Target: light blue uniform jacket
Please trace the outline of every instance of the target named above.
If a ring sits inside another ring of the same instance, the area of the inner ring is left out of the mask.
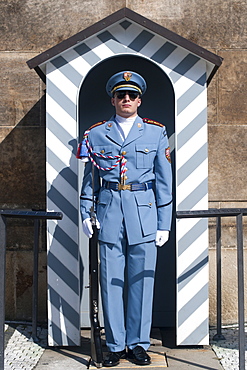
[[[123,190],[117,191],[104,188],[102,181],[120,182],[120,166],[104,171],[94,166],[94,193],[97,199],[96,206],[97,218],[100,222],[99,241],[115,244],[118,239],[120,228],[124,220],[129,245],[155,240],[156,230],[170,230],[172,209],[172,179],[171,166],[169,158],[169,145],[165,127],[155,123],[146,123],[138,115],[128,135],[123,142],[113,116],[109,121],[91,128],[88,136],[89,142],[94,152],[112,156],[120,155],[125,152],[127,172],[126,184],[133,183],[144,183],[153,180],[153,189],[136,191]],[[85,167],[81,196],[81,214],[83,219],[90,217],[90,208],[92,204],[92,162],[88,162]],[[116,163],[116,159],[106,159],[93,156],[99,166],[104,168],[109,167]]]

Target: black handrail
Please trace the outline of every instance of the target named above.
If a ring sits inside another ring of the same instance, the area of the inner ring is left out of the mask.
[[[247,216],[247,208],[225,208],[223,209],[216,209],[188,211],[177,211],[176,217],[180,219],[185,218],[210,218],[215,217],[217,218],[216,229],[217,251],[217,333],[214,337],[215,340],[225,339],[221,331],[222,322],[221,303],[221,217],[229,217],[236,216],[237,234],[237,255],[238,277],[238,312],[239,340],[239,370],[245,370],[245,348],[244,307],[244,267],[243,244],[243,216]]]
[[[177,211],[176,217],[180,219],[185,218],[208,218],[217,217],[217,334],[214,338],[219,340],[224,338],[221,333],[221,245],[221,217],[228,217],[235,216],[237,225],[238,279],[238,307],[239,329],[239,370],[245,370],[245,342],[244,319],[244,285],[243,250],[243,216],[247,216],[247,208],[226,208],[224,209],[215,209],[192,211]],[[62,219],[63,215],[59,212],[30,211],[14,210],[0,210],[0,331],[0,368],[4,370],[4,335],[5,313],[5,279],[6,241],[6,218],[23,218],[34,219],[34,267],[35,269],[33,279],[33,304],[32,327],[32,337],[36,340],[37,322],[37,307],[38,267],[38,245],[39,225],[40,219]]]
[[[38,298],[38,255],[40,220],[54,219],[61,220],[63,216],[63,214],[59,212],[32,211],[26,210],[13,210],[1,209],[0,212],[0,369],[4,369],[4,337],[5,315],[5,290],[6,256],[6,218],[19,218],[34,219],[34,242],[33,265],[34,265],[33,272],[33,286],[32,309],[32,337],[34,341],[37,341],[37,320]]]

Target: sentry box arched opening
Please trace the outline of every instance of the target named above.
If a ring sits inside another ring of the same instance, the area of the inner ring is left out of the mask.
[[[127,69],[127,70],[136,71],[145,77],[148,88],[142,99],[143,101],[139,111],[140,117],[149,117],[159,122],[163,122],[166,126],[170,143],[172,156],[174,195],[175,193],[175,183],[176,181],[175,174],[174,141],[175,123],[175,97],[172,82],[164,71],[157,64],[142,56],[127,53],[111,57],[104,60],[91,69],[83,81],[80,91],[78,104],[79,114],[79,137],[81,138],[86,129],[95,123],[111,117],[114,113],[114,109],[110,103],[110,99],[105,90],[106,83],[109,77],[116,72]],[[157,326],[168,327],[175,326],[175,293],[176,289],[175,280],[175,224],[173,221],[173,227],[169,242],[166,246],[166,248],[158,249],[158,258],[156,274],[155,296],[153,314],[153,324],[156,328]],[[81,321],[82,326],[88,326],[88,300],[83,297],[81,311],[82,312]],[[86,241],[81,233],[82,239],[80,246],[85,245]],[[88,271],[85,272],[85,279],[88,275]],[[82,251],[85,256],[85,246]]]
[[[105,81],[110,74],[125,68],[126,62],[139,73],[143,74],[149,85],[149,94],[144,97],[153,104],[144,104],[139,113],[166,124],[173,153],[174,179],[174,210],[208,209],[207,114],[207,85],[222,62],[221,58],[208,51],[128,9],[124,8],[110,16],[29,61],[29,67],[34,68],[47,85],[46,107],[47,187],[47,208],[63,212],[64,216],[58,225],[55,221],[47,221],[48,270],[48,315],[49,345],[80,345],[80,326],[88,326],[88,314],[87,295],[84,288],[87,283],[87,242],[82,235],[79,211],[79,199],[80,185],[83,168],[75,157],[76,146],[82,135],[82,131],[96,121],[110,118],[111,108],[104,91]],[[172,326],[176,323],[177,345],[202,345],[208,343],[208,226],[205,219],[179,220],[174,219],[172,235],[168,248],[161,250],[158,265],[154,307],[154,326]],[[93,107],[96,98],[98,113]]]

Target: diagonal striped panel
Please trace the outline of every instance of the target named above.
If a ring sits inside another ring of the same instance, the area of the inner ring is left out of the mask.
[[[197,58],[184,58],[185,65],[180,64],[173,72],[171,76],[179,70],[184,72],[184,76],[175,77],[175,84],[183,85],[183,90],[177,101],[177,123],[176,127],[177,139],[177,210],[208,209],[208,171],[207,148],[206,85],[205,68],[202,61]],[[180,220],[177,224],[177,343],[181,345],[202,344],[208,344],[208,243],[207,220]],[[191,80],[193,74],[193,83]]]
[[[80,345],[80,310],[78,236],[78,164],[74,155],[78,134],[77,101],[80,87],[84,78],[93,66],[107,58],[123,54],[135,54],[148,58],[159,66],[169,76],[174,88],[176,103],[176,132],[171,135],[171,145],[176,153],[177,180],[176,197],[177,201],[176,210],[193,209],[207,209],[207,166],[206,79],[206,65],[201,59],[162,37],[128,20],[124,19],[108,27],[104,30],[59,55],[46,65],[47,75],[47,201],[48,209],[62,210],[64,217],[58,224],[53,221],[48,221],[48,278],[49,290],[48,294],[49,330],[49,345]],[[207,344],[208,339],[207,246],[207,220],[179,220],[176,225],[177,239],[177,344]]]
[[[138,52],[155,36],[149,32],[145,30],[143,30],[130,44],[128,47]]]
[[[77,165],[72,152],[76,149],[77,125],[76,116],[77,112],[76,103],[77,89],[75,85],[82,79],[81,75],[60,55],[47,65],[47,169],[47,209],[58,209],[63,212],[64,217],[59,226],[53,222],[48,220],[48,252],[47,256],[48,262],[48,311],[49,345],[80,345],[79,291],[79,265],[78,242],[78,208]]]

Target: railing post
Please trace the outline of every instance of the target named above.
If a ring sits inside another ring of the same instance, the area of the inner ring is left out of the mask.
[[[217,331],[216,335],[214,335],[213,339],[217,341],[220,340],[224,340],[225,338],[222,334],[222,287],[221,270],[222,272],[221,265],[221,217],[216,217],[216,260],[217,282],[217,289],[216,293],[217,297]]]
[[[238,273],[238,310],[239,332],[239,370],[245,370],[245,340],[244,317],[244,266],[243,243],[243,214],[241,213],[236,216],[237,228],[237,259]]]
[[[0,214],[0,369],[4,369],[4,340],[5,320],[5,282],[6,260],[6,220],[4,216]]]
[[[38,306],[38,270],[39,248],[39,236],[40,220],[35,218],[34,223],[34,241],[33,262],[33,286],[32,307],[32,337],[34,341],[38,341],[37,334],[37,328]]]

